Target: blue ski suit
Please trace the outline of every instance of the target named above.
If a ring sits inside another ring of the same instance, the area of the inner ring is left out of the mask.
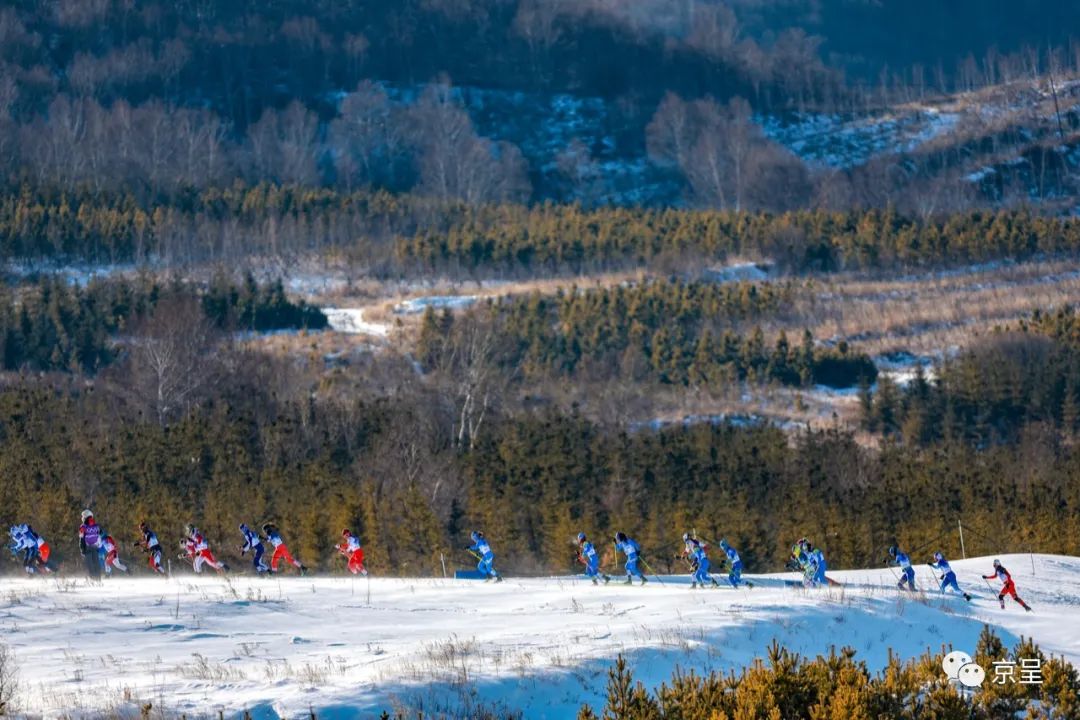
[[[827,568],[827,562],[820,548],[815,548],[811,554],[812,559],[816,568],[814,578],[814,582],[824,585],[828,583],[825,575]]]
[[[728,577],[729,582],[733,587],[737,587],[742,582],[741,575],[743,568],[739,554],[733,547],[729,546],[723,550],[730,565]]]
[[[592,543],[587,541],[581,544],[580,555],[584,561],[585,567],[584,574],[589,578],[596,578],[599,574],[599,557]]]
[[[626,557],[625,569],[628,577],[645,577],[638,567],[640,547],[633,539],[628,537],[622,542],[617,544],[617,549],[624,553]]]
[[[257,573],[265,573],[269,571],[269,568],[263,560],[264,546],[259,535],[253,531],[246,525],[241,525],[240,529],[245,542],[241,549],[242,553],[249,551],[253,551],[253,566]]]
[[[689,553],[695,567],[692,577],[693,582],[699,583],[704,586],[707,583],[711,583],[712,579],[709,574],[710,562],[705,549],[700,543],[694,542],[689,545]]]
[[[940,560],[930,563],[930,567],[942,573],[940,588],[940,592],[944,593],[950,586],[957,594],[964,594],[958,585],[955,573],[946,559],[943,556]]]
[[[498,577],[498,573],[493,566],[494,555],[488,543],[485,538],[481,537],[468,549],[480,557],[477,567],[478,571],[489,577]]]
[[[911,564],[909,556],[898,549],[895,556],[894,560],[897,566],[901,567],[902,576],[898,584],[902,589],[906,582],[912,591],[916,590],[915,583],[915,574]]]

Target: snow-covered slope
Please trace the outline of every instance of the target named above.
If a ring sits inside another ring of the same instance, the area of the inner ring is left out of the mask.
[[[23,709],[33,716],[55,717],[59,712],[111,708],[135,709],[139,700],[179,711],[235,714],[249,708],[256,719],[296,716],[312,707],[321,719],[369,717],[401,700],[457,704],[475,688],[482,700],[522,709],[527,718],[570,718],[582,702],[597,702],[603,694],[606,670],[618,652],[628,655],[639,678],[652,686],[667,678],[675,666],[705,670],[739,667],[762,655],[773,638],[796,651],[813,655],[848,644],[875,668],[884,664],[889,647],[906,658],[947,644],[972,653],[983,622],[994,626],[1009,644],[1022,634],[1033,637],[1046,651],[1080,661],[1080,557],[1004,555],[1022,596],[1035,608],[1029,615],[1010,602],[1003,611],[978,574],[990,572],[989,558],[953,562],[962,586],[977,596],[973,603],[932,593],[901,594],[889,569],[830,572],[844,587],[809,591],[783,585],[793,574],[754,576],[755,589],[690,590],[686,577],[665,577],[644,587],[595,587],[577,578],[509,579],[501,584],[435,579],[358,579],[335,577],[265,579],[200,577],[115,579],[94,587],[83,580],[6,579],[0,582],[0,640],[11,647],[20,668]],[[917,570],[920,587],[930,587],[932,572],[924,566]]]

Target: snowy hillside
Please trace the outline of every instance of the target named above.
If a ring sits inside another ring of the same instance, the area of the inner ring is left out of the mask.
[[[960,598],[901,594],[889,569],[830,572],[844,587],[811,591],[785,586],[786,575],[751,576],[755,589],[689,590],[687,577],[664,578],[645,587],[595,587],[577,578],[511,579],[497,586],[468,580],[304,578],[269,579],[201,577],[118,579],[93,588],[83,580],[4,579],[0,584],[0,640],[11,647],[20,669],[22,709],[32,716],[52,717],[63,711],[126,709],[135,716],[139,700],[177,711],[235,714],[248,708],[256,719],[292,717],[313,707],[320,718],[368,717],[398,701],[459,704],[475,686],[480,699],[522,709],[527,718],[563,718],[602,696],[609,662],[620,652],[631,658],[638,678],[651,685],[668,678],[674,666],[701,670],[737,668],[760,656],[773,638],[795,651],[816,655],[835,645],[850,645],[874,668],[884,665],[889,647],[905,658],[947,645],[972,653],[983,622],[994,626],[1008,645],[1021,635],[1033,637],[1045,650],[1080,664],[1080,557],[1004,555],[1022,596],[1035,608],[1029,615],[1010,602],[1002,611],[979,575],[990,571],[990,558],[953,562],[962,586],[977,596],[970,607]],[[930,587],[932,572],[924,565],[917,570],[920,587]]]

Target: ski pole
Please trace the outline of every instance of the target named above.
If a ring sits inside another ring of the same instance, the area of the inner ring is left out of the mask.
[[[653,574],[657,581],[661,585],[665,585],[659,575],[655,573],[655,572],[644,559],[644,558],[639,556],[640,561],[651,574]]]

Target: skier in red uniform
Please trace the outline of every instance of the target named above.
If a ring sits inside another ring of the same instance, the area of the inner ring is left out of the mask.
[[[127,574],[128,568],[118,559],[118,549],[114,540],[110,535],[106,535],[103,539],[102,543],[106,554],[105,559],[105,572],[107,576],[111,576],[113,567]]]
[[[302,575],[306,574],[307,568],[299,561],[293,558],[283,540],[277,527],[271,523],[266,523],[261,527],[267,539],[274,548],[270,563],[271,571],[277,573],[279,562],[284,561],[296,567]]]
[[[353,535],[349,529],[342,530],[342,541],[337,547],[340,553],[344,555],[348,558],[348,569],[353,574],[367,575],[368,574],[364,566],[364,552],[361,546],[358,538]]]
[[[180,542],[186,552],[181,557],[192,561],[194,571],[198,574],[202,572],[202,566],[205,564],[215,569],[220,573],[228,570],[228,566],[224,562],[217,561],[210,549],[207,541],[200,531],[189,523],[185,528],[186,537]]]
[[[983,576],[984,579],[998,578],[1004,583],[998,597],[1002,610],[1005,606],[1004,598],[1008,594],[1027,611],[1032,611],[1031,607],[1017,595],[1015,584],[1010,574],[997,558],[993,562],[994,570],[992,574]]]

